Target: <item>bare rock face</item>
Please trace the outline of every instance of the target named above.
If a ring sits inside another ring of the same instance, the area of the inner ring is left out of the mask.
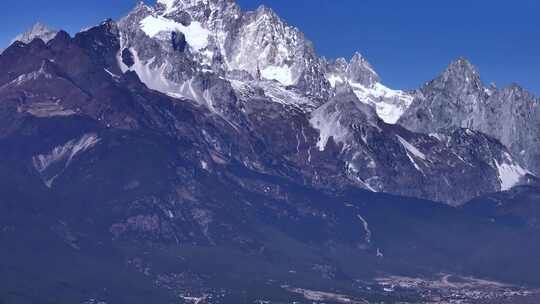
[[[442,129],[454,127],[461,127],[465,128],[472,127],[472,122],[467,118],[477,116],[480,109],[486,101],[489,96],[481,80],[478,72],[474,66],[465,59],[461,58],[451,64],[439,77],[425,85],[421,90],[421,95],[414,101],[412,105],[400,120],[400,123],[412,130],[427,133]],[[436,123],[438,126],[431,126]]]
[[[380,77],[378,75],[370,64],[360,53],[356,53],[352,58],[345,72],[346,72],[347,78],[354,83],[360,84],[366,87],[371,87],[375,84],[381,81]]]
[[[499,140],[507,147],[517,160],[521,161],[528,169],[535,173],[539,172],[540,143],[537,135],[540,128],[540,100],[535,96],[517,85],[512,85],[506,88],[498,89],[493,86],[486,86],[482,83],[478,71],[466,59],[460,59],[453,63],[436,79],[430,82],[420,90],[421,92],[398,123],[414,131],[428,133],[443,129],[457,127],[469,128],[482,132]]]
[[[340,147],[340,157],[345,163],[346,173],[349,178],[369,189],[380,192],[387,192],[389,188],[402,195],[440,200],[455,205],[463,203],[461,197],[474,197],[490,191],[487,189],[507,190],[513,186],[525,181],[532,175],[515,160],[503,145],[486,135],[466,129],[450,129],[427,135],[410,132],[400,127],[384,124],[377,116],[373,109],[359,101],[351,89],[346,86],[339,89],[334,99],[312,112],[311,125],[320,131],[320,136],[316,146],[322,151],[326,150],[330,139]],[[516,173],[506,179],[506,170]],[[406,183],[409,187],[400,187]],[[451,185],[448,189],[443,184]]]

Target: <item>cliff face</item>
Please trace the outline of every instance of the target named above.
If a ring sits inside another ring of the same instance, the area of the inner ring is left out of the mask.
[[[523,163],[531,172],[538,173],[540,169],[539,164],[540,151],[539,140],[536,135],[540,129],[540,102],[537,97],[515,84],[501,90],[491,86],[487,87],[482,82],[478,72],[466,59],[460,59],[449,66],[443,74],[423,87],[420,94],[398,123],[413,131],[428,133],[443,129],[459,127],[468,128],[482,132],[499,140],[510,150],[514,157]]]

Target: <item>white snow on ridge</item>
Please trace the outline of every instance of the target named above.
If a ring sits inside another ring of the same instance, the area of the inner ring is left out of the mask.
[[[156,37],[159,33],[164,32],[179,31],[184,34],[189,45],[196,50],[199,51],[207,47],[210,33],[207,29],[203,28],[199,22],[193,21],[189,26],[185,26],[170,19],[160,16],[149,16],[140,21],[141,28],[148,36],[152,38]]]
[[[399,119],[408,108],[409,108],[413,101],[413,96],[401,90],[394,90],[389,88],[378,82],[376,82],[372,85],[368,86],[349,80],[347,76],[334,73],[328,73],[326,79],[334,89],[339,84],[348,84],[360,101],[374,107],[379,117],[385,122],[389,124],[396,124]],[[375,74],[376,74],[369,66],[368,68]]]
[[[395,124],[412,103],[413,101],[413,97],[401,90],[393,90],[379,83],[374,84],[373,87],[369,88],[357,83],[349,83],[353,89],[353,92],[356,94],[360,101],[374,106],[379,117],[388,124]]]
[[[36,38],[40,39],[46,43],[51,40],[57,35],[57,31],[49,28],[45,25],[37,21],[30,30],[24,33],[20,34],[13,39],[10,44],[14,43],[15,41],[19,41],[25,43],[29,43]]]
[[[518,164],[514,162],[508,154],[505,155],[506,160],[501,163],[496,160],[494,160],[496,166],[498,171],[498,174],[501,185],[501,191],[506,191],[517,185],[525,175],[532,174],[527,170],[522,167]]]

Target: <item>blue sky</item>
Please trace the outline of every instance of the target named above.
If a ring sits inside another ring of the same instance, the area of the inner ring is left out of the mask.
[[[433,78],[457,57],[464,56],[477,66],[486,83],[495,82],[500,87],[516,82],[540,95],[540,0],[522,0],[504,1],[500,0],[480,1],[463,0],[441,1],[415,0],[408,1],[396,0],[237,0],[243,9],[253,9],[262,4],[271,7],[289,23],[300,28],[314,43],[318,53],[330,58],[349,57],[356,51],[363,53],[383,78],[383,82],[393,88],[415,88]],[[1,0],[0,5],[0,45],[5,46],[19,32],[23,31],[39,20],[53,27],[64,29],[72,33],[109,17],[116,19],[127,13],[135,4],[136,0],[100,0],[84,1],[62,0],[47,1],[37,0]]]

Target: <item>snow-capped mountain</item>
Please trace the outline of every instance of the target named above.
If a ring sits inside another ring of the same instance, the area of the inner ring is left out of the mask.
[[[425,85],[415,99],[412,105],[400,120],[400,124],[414,131],[428,133],[447,128],[458,127],[470,128],[487,134],[499,140],[510,149],[515,158],[519,160],[533,172],[540,173],[540,142],[538,136],[540,129],[540,100],[534,95],[515,84],[505,88],[499,89],[493,85],[489,86],[484,85],[476,68],[466,59],[461,58],[454,62],[438,77]]]
[[[136,59],[136,65],[129,67],[140,75],[158,73],[163,75],[161,82],[141,77],[148,86],[173,96],[182,96],[198,100],[203,103],[210,104],[209,98],[214,98],[212,93],[205,98],[196,91],[206,92],[208,88],[200,86],[200,73],[213,74],[234,82],[237,88],[241,81],[243,86],[249,85],[261,88],[271,96],[278,88],[283,96],[291,92],[296,92],[307,97],[312,105],[319,105],[331,95],[336,82],[347,83],[352,87],[361,101],[374,107],[382,119],[389,123],[395,123],[412,101],[412,94],[389,89],[381,83],[378,75],[362,55],[356,54],[348,64],[343,58],[331,63],[317,56],[310,41],[297,29],[288,25],[269,8],[262,6],[252,12],[243,12],[234,1],[216,0],[195,0],[191,1],[159,1],[155,8],[141,4],[119,23],[124,45]],[[150,45],[160,49],[160,58],[154,58],[153,54],[145,54],[145,48]],[[169,43],[173,31],[176,39],[181,41],[181,49]],[[179,56],[184,62],[181,69],[177,63]],[[181,87],[186,79],[190,84]],[[275,81],[278,85],[271,85],[268,81]],[[268,90],[262,88],[270,86]]]
[[[28,43],[37,38],[42,39],[45,43],[49,41],[55,37],[58,31],[51,29],[45,25],[37,21],[28,31],[21,34],[15,37],[11,42],[19,41],[24,43]]]
[[[112,95],[101,90],[104,85],[122,87],[124,82],[140,81],[148,88],[163,94],[174,104],[200,107],[211,114],[215,123],[227,126],[217,138],[211,139],[217,150],[208,153],[214,157],[199,160],[209,169],[218,157],[218,163],[238,162],[251,169],[288,178],[301,176],[307,184],[328,189],[352,186],[370,190],[430,199],[457,205],[481,194],[508,189],[513,186],[533,181],[534,177],[524,165],[501,144],[478,132],[450,129],[438,130],[430,135],[410,132],[393,124],[409,106],[417,92],[409,93],[387,89],[366,59],[358,53],[348,62],[342,58],[332,62],[316,56],[311,44],[298,29],[288,26],[270,8],[262,7],[253,12],[242,12],[234,1],[216,0],[195,0],[191,1],[159,1],[154,7],[141,3],[117,23],[110,20],[78,34],[72,39],[63,31],[46,44],[40,40],[14,45],[3,54],[5,70],[15,69],[22,72],[6,74],[2,83],[3,93],[18,94],[45,84],[51,88],[62,87],[61,93],[52,91],[25,93],[25,102],[17,104],[18,112],[41,117],[87,115],[107,127],[125,129],[154,128],[171,136],[180,132],[174,114],[165,115],[158,108],[152,114],[119,108]],[[455,95],[489,94],[479,89],[477,73],[461,59],[443,77]],[[26,49],[31,54],[41,49],[51,49],[53,53],[34,57],[23,65],[8,61]],[[207,130],[201,135],[195,126],[189,126],[191,135],[209,140]],[[72,51],[70,47],[80,51],[60,59],[58,54]],[[49,179],[64,171],[52,170],[45,178]],[[69,60],[78,60],[77,73]],[[54,151],[41,151],[38,155],[54,155]],[[103,110],[115,107],[114,115]],[[267,147],[266,153],[260,154],[261,145]],[[454,80],[458,76],[466,73],[463,79]],[[104,99],[95,99],[103,94],[108,97]],[[90,81],[90,73],[98,77]]]
[[[414,92],[408,93],[403,91],[391,89],[382,84],[380,78],[366,59],[361,54],[356,53],[348,63],[343,57],[327,64],[326,76],[332,87],[336,87],[337,84],[348,84],[353,90],[361,102],[368,104],[374,108],[381,119],[390,124],[395,124],[401,116],[408,108],[412,102]]]
[[[441,302],[439,291],[403,290],[392,282],[414,282],[419,286],[433,277],[449,298],[481,300],[519,294],[522,284],[540,284],[537,268],[539,243],[538,179],[523,159],[537,152],[536,148],[505,146],[498,139],[474,129],[478,117],[504,138],[521,137],[524,143],[534,143],[535,97],[516,87],[500,90],[483,86],[476,70],[466,60],[458,60],[439,78],[418,91],[406,92],[387,89],[368,61],[359,54],[348,60],[329,61],[316,55],[310,41],[266,7],[244,13],[233,0],[160,0],[154,7],[140,3],[120,21],[108,20],[73,36],[61,30],[52,38],[13,42],[0,56],[0,237],[3,248],[0,253],[0,278],[9,278],[9,284],[0,285],[0,302],[15,303],[45,299],[51,303],[174,303],[181,301],[203,303],[252,303],[315,302],[366,303],[365,298],[378,302]],[[456,295],[457,284],[473,290]],[[487,278],[517,285],[487,284]],[[89,265],[83,275],[74,270]],[[398,120],[418,133],[394,122]],[[507,124],[493,121],[500,116]]]
[[[254,80],[275,81],[282,87],[295,87],[314,100],[327,98],[329,91],[329,85],[324,76],[322,62],[315,54],[310,42],[306,40],[300,31],[287,25],[270,8],[262,7],[252,12],[242,12],[234,1],[215,0],[207,1],[159,1],[155,7],[150,7],[141,3],[126,17],[119,22],[123,52],[134,58],[134,64],[130,66],[124,64],[123,70],[135,70],[149,87],[173,96],[187,97],[217,107],[215,99],[219,98],[222,92],[210,93],[213,84],[221,82],[226,87],[230,86],[227,80],[248,81]],[[158,80],[154,77],[144,77],[158,73],[163,76]],[[172,34],[178,43],[171,43]],[[212,78],[210,82],[203,79]]]
[[[474,191],[468,195],[476,196],[475,192],[494,187],[499,191],[504,191],[523,183],[533,175],[519,164],[501,144],[484,134],[467,129],[447,129],[438,133],[424,134],[413,133],[395,126],[384,124],[371,107],[359,101],[354,91],[348,86],[339,86],[335,97],[312,112],[310,121],[313,127],[319,131],[320,135],[316,146],[321,151],[326,151],[330,139],[340,147],[340,157],[345,163],[346,176],[369,189],[378,192],[389,192],[391,188],[400,189],[400,194],[417,197],[428,197],[432,199],[446,201],[451,204],[460,204],[459,199],[453,198],[457,193],[451,190],[447,193],[443,184],[452,185],[466,191]],[[439,190],[427,196],[419,192],[434,188]],[[475,187],[465,190],[462,183],[474,183]],[[399,186],[405,184],[410,186],[406,189]]]

